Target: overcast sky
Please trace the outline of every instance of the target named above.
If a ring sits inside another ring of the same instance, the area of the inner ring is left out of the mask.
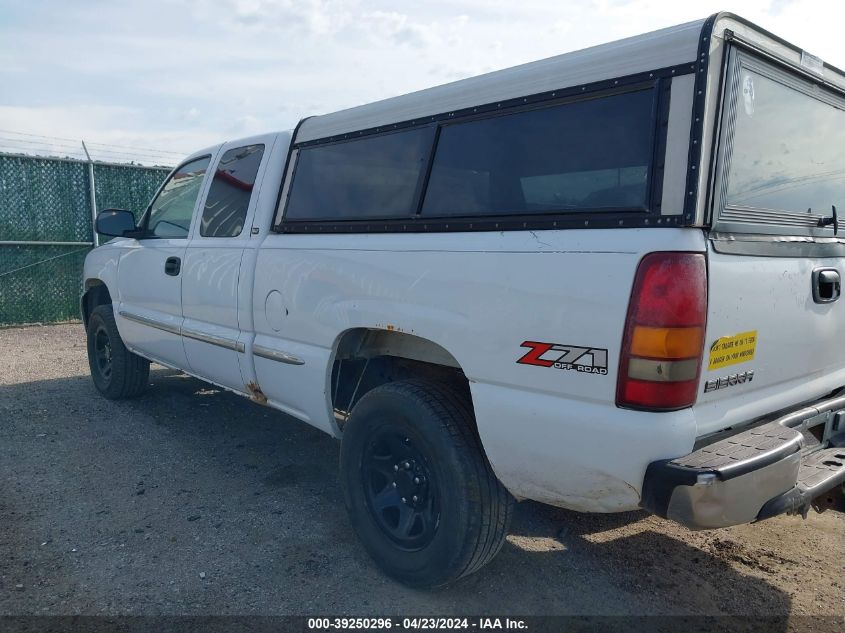
[[[734,11],[840,67],[845,67],[845,0],[744,0],[725,7],[724,2],[668,0],[600,0],[579,2],[527,0],[376,1],[372,0],[147,0],[128,2],[90,0],[0,0],[0,131],[0,138],[19,138],[8,131],[187,153],[223,140],[258,132],[291,128],[304,115],[328,112],[696,19],[725,8]]]

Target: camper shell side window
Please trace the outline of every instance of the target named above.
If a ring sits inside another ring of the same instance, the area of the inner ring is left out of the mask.
[[[680,224],[682,217],[661,216],[661,195],[672,77],[651,73],[647,79],[641,76],[601,83],[590,90],[580,87],[519,100],[504,107],[482,106],[441,119],[394,126],[400,129],[364,131],[292,145],[290,165],[278,207],[275,231],[297,233],[442,231],[562,228],[590,228]]]

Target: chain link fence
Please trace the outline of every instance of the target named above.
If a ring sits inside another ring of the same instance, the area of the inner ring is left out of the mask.
[[[130,209],[139,215],[169,172],[168,168],[147,167],[0,153],[0,326],[16,324],[63,321],[79,317],[78,301],[81,289],[82,264],[94,241],[93,218],[97,210],[108,208]]]

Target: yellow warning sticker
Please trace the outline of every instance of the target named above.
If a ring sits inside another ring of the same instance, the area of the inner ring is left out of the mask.
[[[752,360],[755,355],[757,336],[757,330],[741,332],[733,336],[718,338],[710,347],[708,370],[712,370]]]

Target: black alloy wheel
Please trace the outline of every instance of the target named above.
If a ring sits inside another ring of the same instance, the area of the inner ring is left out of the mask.
[[[99,372],[100,376],[103,381],[107,382],[111,379],[112,371],[112,347],[108,332],[104,325],[100,324],[97,328],[94,335],[94,348],[96,361],[94,365]]]
[[[362,464],[362,473],[367,505],[384,533],[401,548],[410,551],[419,550],[430,543],[438,527],[440,511],[437,484],[429,464],[429,460],[417,442],[413,442],[400,428],[386,425],[375,434],[365,452]]]

